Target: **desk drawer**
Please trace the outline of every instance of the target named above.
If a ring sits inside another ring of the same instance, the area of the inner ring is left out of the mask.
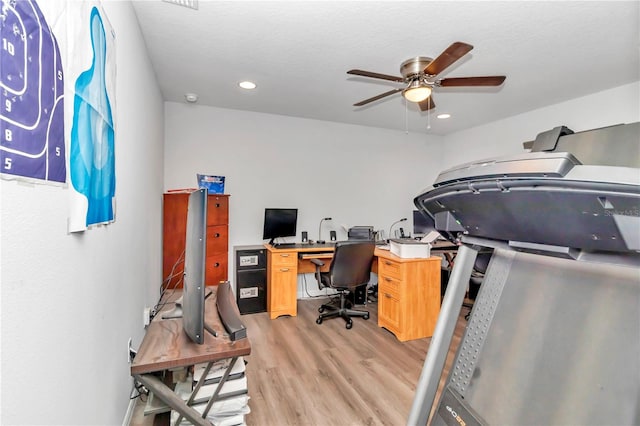
[[[228,276],[228,258],[227,253],[222,253],[220,254],[215,254],[211,256],[207,256],[205,260],[205,281],[207,286],[217,285],[221,282],[227,280]]]
[[[378,324],[380,327],[384,327],[395,334],[398,335],[402,328],[401,325],[401,315],[400,302],[394,295],[392,291],[386,291],[383,286],[379,287],[378,296]]]
[[[206,250],[207,256],[214,254],[222,253],[227,254],[228,250],[228,225],[218,225],[216,226],[208,226],[206,229],[207,236],[206,243]]]
[[[228,224],[228,211],[229,209],[228,196],[222,195],[213,195],[209,194],[207,201],[207,226],[216,225],[224,225]]]
[[[378,265],[378,271],[379,275],[389,276],[394,278],[401,279],[402,271],[402,264],[393,260],[388,259],[384,258],[379,258]]]
[[[397,300],[401,299],[400,298],[401,281],[395,278],[383,275],[379,275],[378,285],[379,287],[378,292],[381,294],[388,294]]]
[[[295,252],[275,252],[277,253],[272,253],[271,258],[271,265],[273,268],[284,267],[293,267],[297,265],[298,260],[297,256]]]

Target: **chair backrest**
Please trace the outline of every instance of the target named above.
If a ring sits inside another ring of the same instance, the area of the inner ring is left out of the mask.
[[[360,286],[369,282],[371,267],[374,255],[375,245],[374,241],[344,241],[336,243],[334,255],[330,267],[330,286],[336,288],[347,288],[351,289]]]
[[[484,274],[485,273],[492,255],[492,252],[479,252],[475,260],[473,269],[480,273]]]

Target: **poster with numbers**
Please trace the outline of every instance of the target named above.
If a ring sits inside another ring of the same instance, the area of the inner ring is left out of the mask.
[[[0,173],[3,178],[35,180],[45,183],[62,184],[66,182],[65,131],[64,122],[64,77],[60,51],[56,38],[35,0],[2,0],[0,8],[0,136]]]

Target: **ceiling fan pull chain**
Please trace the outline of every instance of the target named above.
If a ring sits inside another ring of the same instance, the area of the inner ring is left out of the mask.
[[[408,136],[409,133],[408,118],[408,102],[405,98],[404,102],[405,104],[405,132]]]
[[[431,128],[430,121],[431,113],[429,112],[427,112],[427,130],[430,130]]]

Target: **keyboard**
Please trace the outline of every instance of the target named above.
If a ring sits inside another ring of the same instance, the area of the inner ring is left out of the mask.
[[[277,248],[296,248],[297,243],[282,243],[278,244],[273,244],[272,247]]]
[[[272,246],[277,249],[294,248],[330,248],[335,247],[335,243],[279,243]]]

